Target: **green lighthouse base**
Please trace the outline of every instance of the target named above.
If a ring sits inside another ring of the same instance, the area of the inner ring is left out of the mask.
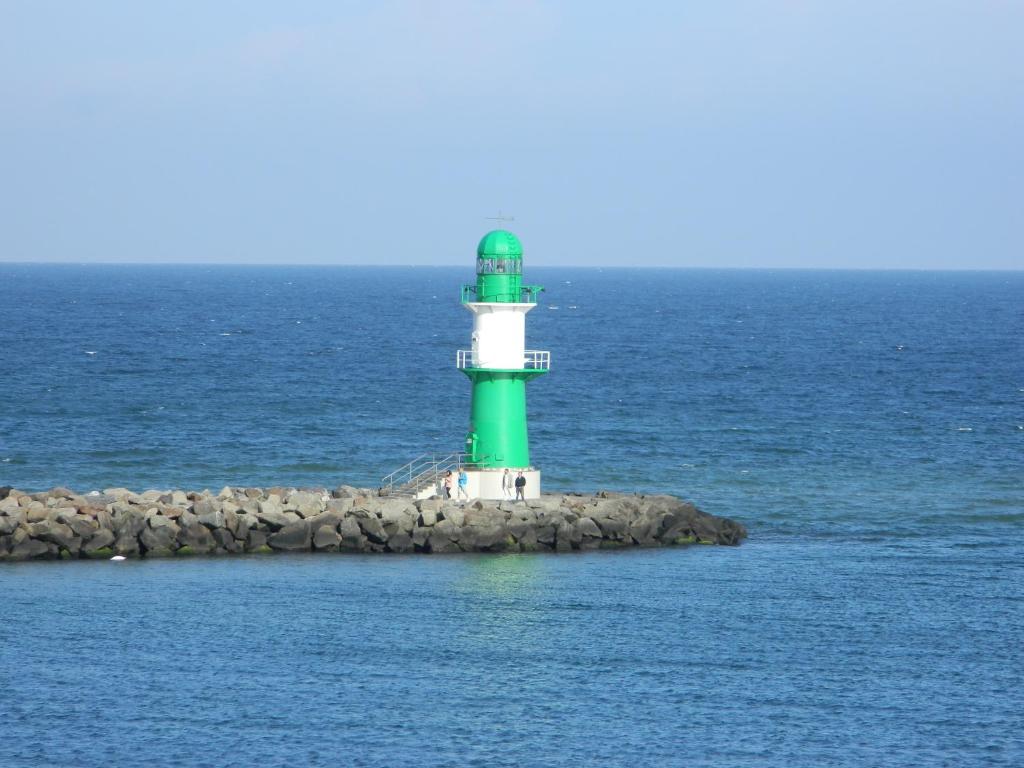
[[[526,382],[546,372],[542,370],[464,368],[463,372],[472,380],[471,424],[467,442],[467,451],[470,455],[469,461],[475,468],[484,469],[504,468],[525,469],[530,467],[526,409]]]

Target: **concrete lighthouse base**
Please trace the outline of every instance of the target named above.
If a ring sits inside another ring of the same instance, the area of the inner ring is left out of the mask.
[[[493,469],[465,469],[468,481],[466,491],[468,499],[499,500],[511,500],[515,498],[514,487],[506,492],[502,487],[504,468]],[[541,495],[541,473],[539,469],[522,469],[523,475],[526,479],[525,494],[526,499],[539,499]],[[442,484],[436,487],[432,485],[417,494],[417,498],[422,499],[444,495]],[[452,499],[459,499],[457,478],[453,478]],[[509,469],[509,482],[513,483],[520,470]]]

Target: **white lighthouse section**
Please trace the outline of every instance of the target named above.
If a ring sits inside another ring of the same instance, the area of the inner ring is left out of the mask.
[[[511,369],[519,370],[525,368],[525,315],[536,305],[531,303],[468,303],[464,305],[474,313],[474,321],[472,339],[472,368]]]

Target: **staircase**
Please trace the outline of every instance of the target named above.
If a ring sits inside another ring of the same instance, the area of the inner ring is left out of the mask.
[[[414,498],[424,498],[432,496],[448,470],[456,473],[466,464],[470,454],[457,452],[446,455],[424,454],[409,462],[383,478],[381,482],[381,490],[388,495],[403,496],[410,496]]]

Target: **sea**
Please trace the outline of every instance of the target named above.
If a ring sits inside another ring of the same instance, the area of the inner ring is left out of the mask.
[[[531,452],[547,491],[671,493],[747,525],[750,537],[740,546],[562,554],[430,556],[283,555],[153,561],[0,564],[0,766],[419,766],[1022,766],[1024,747],[1024,272],[960,272],[530,268],[526,280],[547,288],[527,318],[528,348],[551,351],[551,371],[527,385]],[[25,489],[220,489],[223,485],[377,486],[384,475],[421,454],[459,451],[468,425],[470,381],[456,369],[456,350],[469,347],[471,315],[459,305],[459,286],[475,277],[467,268],[0,264],[0,484]]]

